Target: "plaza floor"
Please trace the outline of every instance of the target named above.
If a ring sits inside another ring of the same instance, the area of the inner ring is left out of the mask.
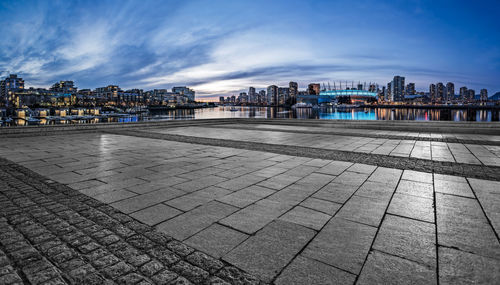
[[[265,283],[286,284],[493,284],[500,279],[500,178],[486,173],[500,173],[500,136],[487,134],[431,133],[325,127],[281,125],[269,122],[260,124],[229,123],[197,126],[158,126],[133,130],[114,129],[109,131],[64,133],[42,136],[7,136],[0,140],[0,157],[99,201],[173,239],[226,265],[238,268]],[[426,171],[416,171],[409,164],[401,163],[394,167],[385,167],[388,158],[405,162],[421,161],[434,167]],[[458,165],[462,168],[480,167],[486,171],[470,177],[445,170]],[[321,152],[342,151],[343,160],[319,159]],[[185,279],[195,283],[208,282],[208,275],[200,279]],[[364,163],[359,163],[359,152],[371,158]],[[220,282],[238,283],[228,279]],[[157,279],[144,279],[152,283]]]

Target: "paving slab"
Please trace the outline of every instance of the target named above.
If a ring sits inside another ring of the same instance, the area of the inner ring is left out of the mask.
[[[312,197],[342,204],[346,202],[354,193],[359,187],[353,186],[345,185],[332,182],[327,185],[323,188],[314,194]]]
[[[246,207],[253,203],[276,192],[271,189],[254,185],[249,187],[248,187],[224,196],[217,199],[217,200],[222,202],[228,204],[241,208]]]
[[[269,282],[278,275],[281,271],[308,242],[312,239],[315,234],[313,230],[291,223],[280,221],[275,221],[270,224],[260,231],[254,236],[248,239],[233,250],[223,257],[224,260],[256,275],[261,276],[263,280]]]
[[[221,220],[220,223],[248,234],[253,234],[292,208],[294,207],[289,204],[276,202],[268,199],[264,199],[241,210]]]
[[[428,222],[433,223],[435,222],[434,201],[432,199],[411,195],[395,193],[389,205],[387,212],[388,213]]]
[[[336,215],[336,217],[340,217],[344,219],[377,227],[379,226],[381,222],[389,202],[383,200],[354,195],[351,199],[349,199]]]
[[[137,211],[131,214],[131,216],[140,221],[151,226],[167,220],[172,218],[183,213],[183,212],[164,204],[158,204],[153,206]]]
[[[179,190],[171,188],[166,188],[154,191],[145,194],[139,195],[110,204],[117,209],[125,213],[131,213],[148,207],[157,204],[174,198],[186,194]]]
[[[398,186],[396,192],[402,194],[412,195],[426,198],[433,199],[434,193],[433,185],[431,184],[413,181],[405,180],[401,180],[401,181]]]
[[[184,240],[204,229],[216,222],[234,213],[238,208],[225,204],[216,201],[212,201],[202,206],[171,219],[156,226],[159,231],[164,232],[180,240]]]
[[[496,232],[497,236],[500,236],[500,182],[484,180],[476,179],[469,179],[470,184],[474,191],[486,214],[486,215],[493,227]]]
[[[414,262],[379,252],[373,251],[369,255],[366,263],[359,277],[357,284],[420,284],[424,285],[431,284],[437,284],[437,279],[436,272],[424,266]]]
[[[436,255],[435,232],[435,225],[433,224],[395,216],[387,215],[384,220],[380,228],[373,245],[373,249],[422,264],[433,270],[436,268]]]
[[[299,206],[298,206],[282,215],[279,220],[290,222],[310,228],[318,231],[327,223],[331,216],[321,212]]]
[[[341,204],[311,197],[303,201],[300,205],[301,206],[321,212],[333,216],[340,209],[341,205]]]
[[[471,189],[471,188],[465,179],[461,182],[446,180],[444,180],[437,178],[434,181],[434,188],[436,192],[455,195],[473,198],[475,197]]]
[[[343,271],[339,269],[311,259],[300,256],[293,260],[291,264],[287,266],[275,281],[275,284],[280,285],[297,284],[295,285],[310,284],[318,284],[333,285],[354,284],[356,276],[347,272]]]
[[[500,259],[500,244],[491,225],[487,220],[477,200],[458,196],[436,193],[437,230],[439,245],[456,248],[490,258]]]
[[[189,245],[215,257],[219,258],[225,255],[230,251],[247,239],[249,235],[243,233],[215,223],[198,233],[186,240],[185,242]]]
[[[450,248],[439,247],[439,265],[440,263],[439,274],[440,284],[497,284],[500,279],[500,260],[486,257]]]
[[[342,219],[334,216],[327,224],[304,250],[303,253],[304,256],[344,270],[357,275],[360,271],[367,256],[376,233],[377,229],[373,227]]]

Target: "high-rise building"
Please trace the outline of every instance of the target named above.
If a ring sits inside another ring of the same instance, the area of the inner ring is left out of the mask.
[[[467,95],[469,102],[473,102],[475,99],[475,90],[471,89],[469,89],[467,90],[468,96]]]
[[[406,87],[406,89],[405,94],[408,95],[415,95],[416,93],[415,87],[415,83],[408,83]]]
[[[11,106],[12,100],[15,98],[14,93],[20,91],[24,90],[24,80],[16,75],[17,74],[10,74],[9,77],[5,78],[6,79],[0,81],[0,104],[4,103],[7,107]]]
[[[312,83],[308,85],[308,94],[311,95],[319,95],[320,93],[320,88],[321,88],[319,83]]]
[[[375,92],[377,91],[377,87],[376,84],[370,84],[369,86],[369,90],[367,91],[371,92]]]
[[[436,85],[434,84],[430,84],[429,87],[429,95],[432,102],[436,102]]]
[[[267,104],[270,105],[276,105],[278,101],[278,88],[276,85],[272,85],[267,87]]]
[[[391,92],[392,94],[392,87],[393,83],[392,81],[387,84],[387,86],[386,91],[384,95],[384,101],[389,102],[393,100],[392,96]]]
[[[249,99],[249,103],[257,103],[256,92],[255,88],[253,87],[249,87],[248,97]]]
[[[219,97],[219,102],[220,104],[224,104],[224,97],[222,96]]]
[[[264,90],[260,90],[258,94],[258,103],[261,104],[262,104],[266,102],[266,91]]]
[[[248,96],[246,92],[241,92],[239,95],[238,99],[239,103],[247,103],[248,101]]]
[[[387,94],[386,87],[384,86],[382,86],[382,90],[379,93],[379,100],[382,101],[386,101],[385,97]]]
[[[481,89],[480,92],[480,98],[482,102],[486,102],[488,99],[488,94],[487,89]]]
[[[363,90],[363,84],[358,83],[357,88],[357,90]]]
[[[437,100],[441,102],[445,101],[445,87],[443,83],[439,82],[436,85],[436,96]]]
[[[405,81],[405,77],[399,76],[394,76],[391,86],[392,90],[391,91],[391,101],[398,102],[404,101],[404,95]]]
[[[278,103],[279,105],[283,105],[288,101],[290,89],[286,87],[279,87],[278,90]]]
[[[296,99],[298,92],[298,86],[297,82],[289,82],[289,96],[294,100]]]
[[[468,90],[466,86],[464,86],[459,89],[459,94],[460,100],[464,101],[464,102],[468,100]]]
[[[455,95],[454,83],[450,82],[449,81],[446,85],[446,99],[447,101],[452,100],[454,99]]]

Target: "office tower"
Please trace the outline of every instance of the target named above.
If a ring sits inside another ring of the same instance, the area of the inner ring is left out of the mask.
[[[438,101],[443,102],[445,98],[445,87],[443,83],[439,82],[436,85],[436,97]]]
[[[432,102],[435,102],[436,100],[436,85],[434,84],[430,84],[429,87],[429,95]]]
[[[222,96],[220,97],[219,98],[219,102],[220,104],[224,104],[224,97]]]
[[[390,82],[387,84],[386,93],[384,95],[384,100],[387,102],[393,101],[392,94],[391,95],[392,89],[392,84],[394,83]]]
[[[266,91],[264,90],[260,90],[258,94],[258,103],[262,104],[266,102]]]
[[[415,87],[415,83],[408,83],[406,87],[406,89],[405,94],[408,95],[415,95],[416,93]]]
[[[447,101],[452,100],[454,99],[455,95],[454,83],[450,82],[449,81],[446,85],[446,99]]]
[[[249,87],[248,97],[249,103],[253,103],[252,104],[257,102],[256,93],[256,91],[254,87]]]
[[[285,104],[287,101],[289,97],[289,88],[285,87],[279,87],[278,90],[278,104],[281,105]]]
[[[404,101],[404,95],[405,81],[405,77],[398,76],[394,76],[393,80],[391,84],[391,89],[392,87],[391,93],[392,101],[396,102],[400,102]]]
[[[319,95],[320,93],[320,84],[316,83],[312,83],[308,85],[308,94],[311,95]]]
[[[369,89],[368,91],[372,92],[376,92],[377,90],[377,86],[375,84],[371,84],[370,82]]]
[[[382,86],[382,91],[381,89],[378,93],[378,99],[381,101],[385,101],[386,91],[386,87],[384,86]]]
[[[480,98],[482,102],[486,102],[488,99],[488,94],[487,89],[481,89],[480,94]]]
[[[468,96],[467,96],[469,101],[471,102],[475,100],[475,90],[471,89],[469,89],[467,90]]]
[[[468,100],[468,90],[466,86],[464,86],[459,89],[459,94],[460,100],[462,100],[464,102]]]
[[[294,99],[295,100],[297,96],[298,92],[298,86],[297,82],[289,82],[289,94],[290,98]]]
[[[267,87],[267,104],[270,105],[276,105],[278,101],[278,88],[276,85],[272,85]]]
[[[248,101],[248,96],[246,92],[241,92],[238,97],[239,104],[240,103],[247,103]]]

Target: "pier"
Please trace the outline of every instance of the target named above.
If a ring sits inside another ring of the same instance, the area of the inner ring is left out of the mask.
[[[282,284],[429,284],[496,283],[500,277],[500,123],[494,122],[339,121],[334,120],[238,119],[205,120],[13,127],[0,130],[0,283],[30,282],[102,284],[107,280],[125,284]]]

